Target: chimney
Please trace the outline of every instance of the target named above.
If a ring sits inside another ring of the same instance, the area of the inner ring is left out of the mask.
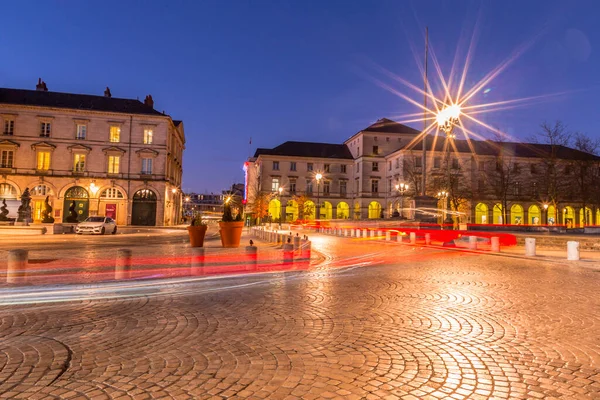
[[[146,105],[152,108],[153,108],[154,104],[154,102],[151,95],[147,95],[145,98],[144,103]]]
[[[36,91],[48,91],[46,84],[41,78],[38,79],[38,83],[36,86]]]
[[[109,87],[106,87],[106,90],[104,92],[104,96],[110,98],[112,97]]]

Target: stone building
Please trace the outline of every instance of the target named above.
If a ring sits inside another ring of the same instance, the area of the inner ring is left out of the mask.
[[[413,198],[421,193],[422,177],[422,141],[419,131],[387,119],[382,119],[352,136],[342,144],[286,142],[272,149],[259,148],[245,164],[247,212],[253,213],[255,200],[259,194],[269,194],[269,215],[276,220],[280,215],[283,220],[309,219],[373,219],[395,216],[413,219],[415,211]],[[427,195],[439,198],[437,212],[441,221],[446,213],[450,214],[456,223],[501,224],[563,224],[572,226],[600,224],[600,198],[592,196],[585,200],[572,185],[577,173],[586,168],[590,182],[598,178],[600,158],[568,147],[539,144],[450,139],[427,136]],[[548,173],[550,166],[554,172],[554,182],[549,181]],[[305,205],[299,210],[298,199]],[[317,174],[323,178],[317,182]]]
[[[19,197],[27,187],[31,192],[34,223],[41,219],[44,200],[48,195],[56,222],[65,222],[70,208],[75,207],[79,222],[90,215],[112,216],[119,225],[172,225],[178,223],[181,215],[181,202],[182,157],[185,144],[183,123],[155,110],[152,97],[147,95],[143,103],[139,100],[114,98],[107,87],[104,96],[51,92],[41,78],[35,90],[0,88],[0,121],[2,129],[0,136],[0,201],[5,198],[10,212],[9,217],[15,217]]]

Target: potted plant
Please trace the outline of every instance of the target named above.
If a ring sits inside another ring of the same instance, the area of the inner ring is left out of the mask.
[[[239,247],[241,236],[243,231],[244,223],[240,212],[234,220],[231,209],[231,197],[228,197],[225,202],[222,221],[219,221],[221,242],[223,247],[228,248],[235,248]]]
[[[207,229],[207,224],[202,218],[200,214],[192,218],[191,223],[187,228],[190,240],[191,247],[203,247],[204,240]]]

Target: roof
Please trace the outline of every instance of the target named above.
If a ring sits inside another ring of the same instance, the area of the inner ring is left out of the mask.
[[[151,107],[138,100],[101,96],[44,91],[4,88],[0,88],[0,104],[10,104],[32,106],[60,108],[121,113],[153,115],[164,115]]]
[[[173,120],[173,125],[174,123],[175,127],[177,127],[183,122],[180,120]]]
[[[420,134],[420,131],[410,127],[386,118],[381,118],[373,124],[366,128],[361,131],[387,133],[416,134]]]
[[[253,157],[257,157],[261,155],[271,155],[282,156],[303,157],[327,158],[348,159],[352,161],[353,157],[348,147],[344,144],[317,143],[311,142],[306,142],[288,141],[272,149],[258,148]]]
[[[541,158],[548,157],[552,152],[552,146],[547,144],[510,142],[502,142],[487,140],[483,141],[454,139],[454,146],[451,148],[453,152],[455,147],[459,153],[473,153],[472,148],[475,154],[480,155],[484,155],[497,156],[504,155],[512,157],[535,158]],[[556,146],[556,156],[558,159],[579,160],[591,160],[600,161],[600,157],[575,149],[564,146]],[[438,152],[444,151],[445,137],[438,137],[435,144],[435,151]],[[430,152],[433,147],[433,137],[428,134],[427,141],[427,148]],[[422,150],[422,141],[418,141],[415,145],[411,147],[411,150]]]

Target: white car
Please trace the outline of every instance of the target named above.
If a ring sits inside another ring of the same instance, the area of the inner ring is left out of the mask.
[[[111,218],[107,217],[95,216],[90,216],[84,221],[78,224],[75,228],[75,233],[78,234],[90,233],[91,234],[100,234],[102,235],[106,233],[116,234],[117,230],[116,222]]]

